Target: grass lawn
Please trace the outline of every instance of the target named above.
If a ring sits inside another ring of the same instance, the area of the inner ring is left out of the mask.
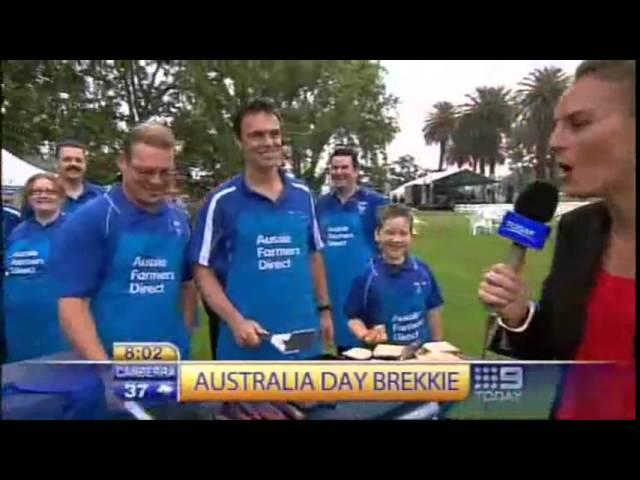
[[[465,216],[448,212],[438,213],[433,212],[420,217],[427,224],[420,226],[419,236],[414,241],[413,253],[427,263],[432,269],[441,288],[445,303],[444,312],[444,323],[445,337],[464,352],[472,356],[479,356],[482,349],[486,312],[477,297],[477,292],[484,270],[505,258],[509,248],[509,241],[495,235],[484,235],[472,236]],[[541,252],[529,250],[524,275],[536,299],[543,280],[550,268],[552,248],[547,248]]]
[[[414,240],[413,253],[427,263],[432,269],[440,285],[445,302],[444,315],[444,326],[445,338],[470,356],[480,356],[482,349],[486,312],[477,299],[477,291],[483,270],[495,263],[504,259],[509,247],[509,242],[495,235],[471,236],[467,218],[463,215],[447,212],[433,212],[423,214],[419,217],[426,224],[420,225],[418,237]],[[552,388],[541,389],[533,396],[526,395],[520,402],[512,404],[489,405],[470,399],[452,411],[452,417],[467,418],[489,417],[500,418],[538,418],[546,416],[553,392]],[[528,252],[525,274],[525,278],[533,293],[533,298],[537,298],[542,282],[550,267],[554,239],[550,238],[546,247],[542,252],[532,251]],[[193,339],[193,352],[196,359],[210,359],[206,316],[201,314],[202,322]]]

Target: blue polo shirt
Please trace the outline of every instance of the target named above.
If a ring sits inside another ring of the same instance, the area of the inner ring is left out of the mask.
[[[428,321],[428,312],[443,305],[443,299],[439,287],[433,274],[427,265],[414,257],[409,257],[404,264],[397,266],[386,263],[380,255],[369,262],[364,272],[353,281],[345,307],[345,313],[349,319],[359,318],[370,328],[376,325],[385,325],[389,343],[405,345],[421,344],[430,341],[432,337]]]
[[[62,209],[68,214],[75,212],[79,207],[87,203],[91,200],[105,193],[105,189],[98,185],[85,181],[83,183],[84,188],[83,191],[77,199],[72,198],[68,196],[66,198]]]
[[[15,228],[9,237],[4,262],[5,275],[3,284],[6,337],[9,362],[35,358],[69,349],[59,326],[55,281],[51,275],[50,258],[52,239],[60,230],[66,220],[65,215],[60,215],[55,221],[43,226],[33,218],[27,219]]]
[[[212,268],[223,281],[225,292],[231,302],[245,318],[255,320],[272,334],[286,333],[301,329],[313,329],[319,332],[319,318],[312,277],[310,255],[323,246],[316,218],[314,200],[310,191],[304,183],[281,174],[284,187],[282,194],[275,202],[252,190],[247,184],[243,175],[237,176],[222,185],[210,194],[198,215],[190,248],[190,260],[194,263]],[[309,358],[321,354],[320,334],[313,348],[290,356],[282,354],[268,342],[263,342],[259,348],[242,348],[237,345],[227,323],[221,322],[217,354],[219,360],[279,360]]]
[[[172,342],[178,346],[184,359],[189,357],[189,340],[182,307],[182,283],[192,278],[187,258],[187,249],[191,227],[183,212],[165,203],[158,212],[153,213],[140,209],[127,198],[119,185],[107,193],[71,215],[55,239],[52,262],[61,298],[89,298],[91,311],[95,320],[98,335],[109,355],[114,342]]]
[[[173,207],[174,208],[181,210],[189,219],[191,215],[188,208],[186,204],[180,199],[172,199],[168,201],[169,205]]]
[[[375,231],[378,221],[378,210],[388,203],[387,199],[374,191],[361,187],[348,199],[343,204],[334,191],[320,197],[317,203],[319,221],[322,235],[325,245],[323,252],[327,273],[327,279],[333,311],[337,345],[341,348],[360,346],[361,342],[350,332],[344,312],[344,305],[351,285],[355,277],[360,274],[377,251],[375,239]]]

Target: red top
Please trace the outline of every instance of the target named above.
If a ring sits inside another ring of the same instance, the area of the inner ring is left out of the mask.
[[[575,360],[598,360],[615,361],[615,365],[597,367],[591,366],[571,366],[567,375],[564,392],[556,418],[565,420],[620,419],[636,419],[635,335],[636,331],[636,283],[634,279],[620,277],[601,271],[598,275],[596,286],[589,300],[587,308],[587,320],[582,341]]]

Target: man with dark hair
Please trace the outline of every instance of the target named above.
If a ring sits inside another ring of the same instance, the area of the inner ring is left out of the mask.
[[[104,193],[104,188],[89,182],[85,179],[85,175],[87,167],[86,152],[86,147],[81,143],[75,140],[66,140],[59,143],[56,147],[56,156],[58,163],[58,171],[59,177],[64,186],[66,194],[66,199],[62,208],[66,214],[73,212],[82,205],[86,203],[90,200]]]
[[[256,100],[240,110],[233,124],[245,163],[244,172],[221,185],[212,192],[198,215],[189,256],[194,266],[194,276],[204,302],[222,318],[217,346],[217,358],[223,360],[281,360],[314,358],[321,354],[320,336],[316,334],[312,347],[293,352],[283,351],[266,341],[270,335],[285,334],[301,330],[312,330],[321,335],[325,345],[333,343],[333,327],[321,250],[323,245],[317,223],[313,196],[305,184],[284,174],[280,167],[282,162],[282,135],[279,115],[269,103]]]
[[[282,123],[281,115],[269,101],[262,99],[256,99],[245,105],[240,107],[234,118],[233,127],[234,132],[238,140],[241,140],[242,134],[242,123],[244,118],[251,115],[260,114],[268,115],[273,117],[277,120],[278,124]],[[282,146],[282,140],[280,137],[280,146]]]
[[[322,232],[326,245],[323,254],[325,259],[331,302],[333,306],[338,351],[362,345],[348,328],[348,319],[344,311],[344,306],[352,282],[356,276],[360,274],[377,251],[375,236],[378,209],[389,202],[386,198],[371,190],[358,186],[359,164],[357,152],[353,148],[341,147],[334,150],[329,159],[329,169],[333,190],[318,199],[318,215]]]
[[[115,186],[107,193],[80,209],[65,222],[52,247],[52,268],[59,285],[59,311],[62,328],[79,354],[90,360],[106,360],[111,356],[113,342],[171,342],[179,348],[183,359],[189,357],[189,335],[193,324],[195,288],[191,279],[191,270],[187,260],[187,249],[190,232],[189,220],[183,211],[168,205],[167,195],[175,173],[175,137],[169,128],[156,124],[142,124],[132,131],[126,141],[118,162],[122,177],[122,185]]]

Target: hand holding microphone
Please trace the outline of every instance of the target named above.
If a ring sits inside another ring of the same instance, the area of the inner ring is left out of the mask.
[[[479,288],[478,295],[482,303],[488,308],[500,316],[506,324],[513,328],[517,328],[524,321],[527,316],[529,306],[529,302],[526,296],[526,291],[524,283],[522,279],[511,266],[501,263],[492,266],[489,271],[485,274]]]
[[[505,215],[498,234],[512,241],[505,263],[494,264],[485,275],[478,290],[479,300],[496,315],[500,316],[503,322],[512,329],[522,325],[529,315],[530,303],[526,297],[525,287],[521,275],[527,248],[542,249],[551,229],[546,224],[552,219],[558,204],[558,190],[552,184],[540,181],[534,181],[517,198],[514,207],[515,212],[509,212]],[[491,319],[490,315],[487,325],[486,337],[488,337]]]

